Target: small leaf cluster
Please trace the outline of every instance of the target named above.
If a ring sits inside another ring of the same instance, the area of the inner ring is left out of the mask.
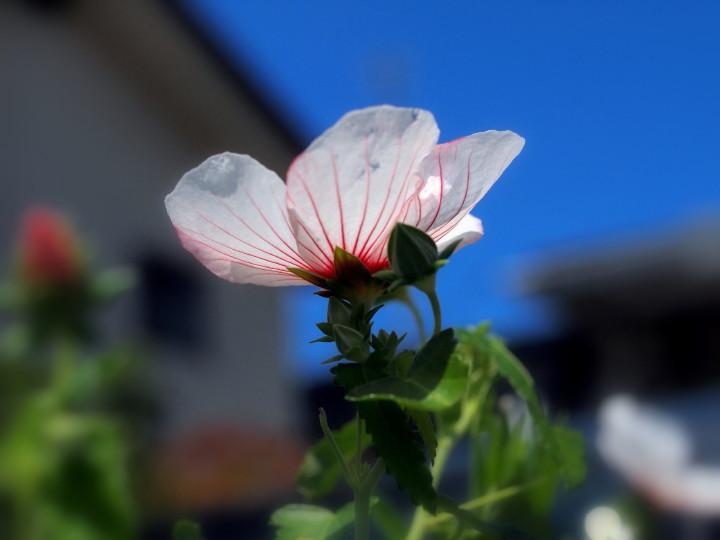
[[[371,344],[378,345],[378,337],[371,335],[372,323],[372,318],[383,305],[378,305],[367,311],[364,304],[352,305],[347,300],[343,300],[335,296],[331,296],[328,301],[327,322],[318,323],[317,326],[324,335],[313,342],[335,342],[339,354],[323,362],[329,363],[345,359],[354,362],[365,362],[369,356]],[[393,333],[392,337],[398,344],[401,339]]]

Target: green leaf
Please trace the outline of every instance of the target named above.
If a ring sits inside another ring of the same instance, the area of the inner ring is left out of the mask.
[[[563,475],[568,486],[575,486],[581,483],[585,477],[586,473],[586,466],[584,456],[584,440],[581,434],[574,430],[562,426],[554,425],[552,428],[558,451],[560,470]]]
[[[495,366],[500,374],[504,376],[513,387],[520,397],[525,400],[536,430],[542,440],[559,465],[560,471],[568,486],[574,486],[581,482],[585,475],[585,466],[583,456],[583,446],[582,437],[571,430],[557,426],[553,426],[548,419],[535,392],[532,378],[521,363],[506,347],[500,340],[493,336],[489,336],[485,340],[490,360]]]
[[[465,390],[467,369],[452,353],[457,343],[452,329],[446,329],[433,337],[417,354],[406,376],[391,376],[369,382],[358,386],[348,393],[347,399],[358,402],[382,400],[389,400],[402,406],[425,411],[439,411],[449,407],[459,400]]]
[[[377,498],[377,502],[372,508],[371,516],[373,522],[377,527],[381,534],[384,540],[405,540],[407,531],[406,516],[405,511],[401,512],[389,499],[381,494]]]
[[[356,403],[358,411],[363,420],[379,455],[385,462],[387,470],[396,480],[400,488],[405,491],[416,505],[421,505],[431,512],[435,511],[437,495],[432,485],[432,477],[425,463],[425,457],[414,434],[409,425],[408,415],[395,403],[388,401],[369,401]],[[331,371],[335,376],[337,384],[349,391],[367,381],[362,364],[346,364],[336,365]]]
[[[116,268],[102,273],[95,277],[90,284],[90,291],[94,300],[100,302],[107,302],[130,290],[135,286],[137,279],[135,272],[129,268]]]
[[[200,525],[189,520],[180,520],[175,525],[173,531],[173,540],[202,540],[202,537]]]
[[[275,540],[351,540],[352,536],[351,526],[354,518],[354,510],[352,502],[334,513],[326,508],[311,505],[297,504],[288,505],[275,511],[270,518],[270,524],[278,529]]]
[[[484,539],[486,534],[490,534],[489,538],[495,538],[505,540],[533,540],[531,536],[512,525],[504,523],[489,522],[481,520],[473,513],[460,507],[453,499],[444,495],[438,495],[438,505],[443,511],[453,515],[461,522],[467,526],[473,528],[482,533]]]
[[[296,480],[299,491],[305,496],[311,499],[319,498],[333,491],[341,474],[341,468],[330,444],[326,438],[321,438],[306,454],[297,475]],[[334,439],[347,463],[355,457],[356,446],[357,420],[352,420],[344,425],[341,429],[333,432]],[[367,448],[371,443],[369,435],[363,432],[361,442],[361,452]]]
[[[433,463],[435,459],[437,447],[437,442],[435,426],[433,423],[431,416],[429,412],[410,409],[408,412],[413,420],[422,439],[425,446],[427,456],[431,463]]]

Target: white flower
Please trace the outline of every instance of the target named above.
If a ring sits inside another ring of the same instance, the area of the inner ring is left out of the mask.
[[[291,165],[285,182],[249,156],[226,153],[212,157],[186,174],[166,200],[167,210],[184,247],[216,275],[233,282],[275,286],[307,283],[287,269],[295,268],[327,278],[335,277],[333,256],[336,246],[356,256],[373,272],[388,267],[386,247],[389,234],[396,222],[408,223],[428,233],[441,248],[458,239],[461,247],[482,237],[482,223],[469,213],[522,148],[525,140],[510,131],[477,133],[445,144],[436,145],[439,131],[431,113],[422,110],[381,106],[350,112],[319,137]]]

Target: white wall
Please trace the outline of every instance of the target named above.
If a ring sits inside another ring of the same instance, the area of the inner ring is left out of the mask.
[[[229,285],[210,274],[181,249],[164,210],[163,199],[182,174],[212,153],[226,149],[256,155],[282,175],[294,151],[257,109],[243,99],[229,79],[215,69],[178,26],[160,12],[150,12],[150,2],[81,2],[70,12],[46,18],[4,3],[0,8],[0,253],[4,256],[13,246],[19,216],[28,205],[43,203],[65,211],[89,240],[100,267],[136,262],[149,253],[159,254],[193,273],[206,291],[206,313],[210,342],[200,353],[170,344],[155,344],[149,367],[169,408],[168,430],[173,433],[202,423],[248,423],[272,429],[295,426],[295,391],[282,376],[278,290]],[[117,307],[110,322],[122,334],[140,331],[138,294]]]

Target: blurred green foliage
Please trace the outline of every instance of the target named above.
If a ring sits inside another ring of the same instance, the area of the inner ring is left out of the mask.
[[[124,540],[136,537],[138,521],[131,491],[128,439],[130,424],[118,415],[116,406],[125,386],[130,386],[136,354],[129,348],[109,349],[96,339],[95,324],[99,308],[132,286],[132,274],[125,269],[94,275],[79,242],[65,222],[50,210],[37,209],[28,213],[22,227],[12,275],[0,288],[0,309],[2,313],[0,337],[0,537],[16,540]]]
[[[433,364],[432,384],[424,370],[418,380],[408,380],[414,371],[409,369],[400,377],[396,373],[370,384],[367,389],[348,396],[351,400],[391,402],[403,407],[412,420],[417,440],[423,441],[427,460],[431,463],[434,485],[438,490],[448,489],[453,496],[466,502],[459,505],[439,494],[440,509],[433,515],[420,507],[411,523],[406,522],[407,513],[381,494],[373,508],[372,520],[385,539],[425,538],[451,539],[492,538],[555,538],[548,515],[560,487],[577,485],[584,478],[583,441],[579,434],[567,428],[562,420],[551,422],[537,397],[533,380],[522,365],[495,335],[490,334],[488,324],[470,329],[457,331],[458,343],[448,361]],[[336,486],[340,477],[327,441],[323,439],[310,450],[297,477],[300,492],[313,499],[326,497]],[[351,435],[358,429],[355,419],[333,435],[348,463],[367,452],[373,442],[365,439],[357,446]],[[278,538],[295,527],[301,530],[308,513],[288,511],[274,515],[273,524],[279,528]],[[339,515],[313,505],[312,514],[324,526],[345,515],[347,507]],[[450,398],[430,402],[428,398],[443,388],[451,388]],[[331,529],[320,528],[312,538],[324,539],[336,537],[322,532]]]

